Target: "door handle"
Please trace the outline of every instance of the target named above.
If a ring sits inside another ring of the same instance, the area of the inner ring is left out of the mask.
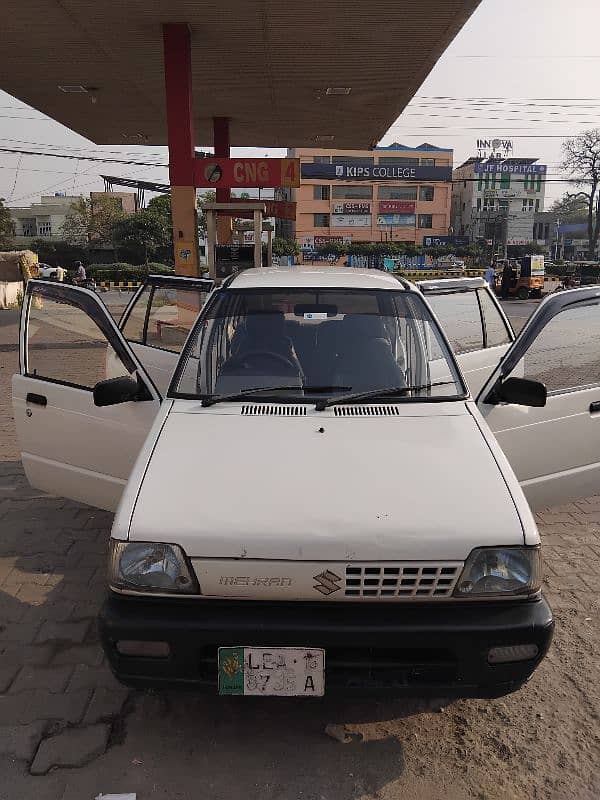
[[[27,393],[26,398],[26,402],[29,403],[38,405],[43,406],[47,406],[47,400],[46,396],[34,393]]]
[[[597,402],[592,402],[589,407],[589,412],[592,413],[596,413],[600,412],[600,401],[595,401]]]

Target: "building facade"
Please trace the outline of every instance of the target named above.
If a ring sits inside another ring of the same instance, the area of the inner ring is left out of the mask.
[[[34,203],[26,207],[9,207],[14,231],[15,246],[27,247],[37,238],[60,240],[64,239],[62,227],[70,213],[72,204],[82,200],[82,196],[70,196],[60,193],[50,196],[41,196],[39,203]],[[109,197],[114,198],[124,214],[134,213],[137,209],[136,194],[127,192],[91,192],[90,196],[93,205],[94,199]]]
[[[69,196],[58,193],[52,196],[42,196],[39,203],[34,203],[26,207],[10,207],[9,209],[13,225],[15,241],[15,246],[28,246],[35,238],[49,238],[60,239],[62,226],[67,218],[71,205],[80,200],[81,196]]]
[[[296,239],[304,250],[310,250],[331,241],[350,242],[379,242],[384,241],[405,242],[421,245],[427,237],[448,237],[450,221],[451,183],[453,150],[426,144],[413,148],[395,143],[388,147],[378,147],[368,151],[315,149],[301,148],[287,151],[290,156],[301,160],[301,185],[298,189],[279,190],[279,198],[296,201],[296,216],[294,221],[278,220],[277,234]]]
[[[453,172],[451,223],[455,235],[468,237],[471,242],[483,240],[499,245],[527,245],[535,240],[534,229],[535,215],[544,210],[545,183],[547,166],[537,163],[538,159],[528,158],[485,159],[471,157]]]

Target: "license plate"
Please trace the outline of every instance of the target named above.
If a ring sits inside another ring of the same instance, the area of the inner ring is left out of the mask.
[[[325,651],[321,649],[293,648],[288,647],[262,648],[237,646],[239,647],[220,647],[218,651],[218,673],[219,695],[324,696],[324,679]]]

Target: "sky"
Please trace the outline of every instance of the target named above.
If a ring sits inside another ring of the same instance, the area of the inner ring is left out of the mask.
[[[477,138],[513,138],[513,156],[538,158],[549,167],[546,195],[546,208],[569,187],[558,180],[566,176],[560,168],[562,139],[589,128],[600,127],[600,57],[596,41],[600,26],[600,1],[594,0],[484,0],[445,53],[402,115],[392,126],[380,144],[389,144],[395,141],[414,146],[426,141],[442,147],[453,147],[455,166],[476,152]],[[117,165],[49,157],[0,153],[0,195],[9,206],[27,205],[38,200],[41,194],[84,194],[105,188],[99,174],[104,173],[168,183],[167,167]],[[166,147],[98,146],[0,90],[0,147],[128,159],[167,164]],[[233,155],[282,156],[285,151],[266,148],[233,148]]]

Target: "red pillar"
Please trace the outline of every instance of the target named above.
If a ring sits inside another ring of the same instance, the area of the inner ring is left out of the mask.
[[[230,157],[230,145],[229,118],[225,117],[213,117],[213,140],[215,155],[228,158]],[[220,244],[224,244],[230,242],[232,229],[232,221],[231,217],[217,216],[217,236]],[[216,189],[216,202],[229,202],[231,195],[231,190],[227,188]]]
[[[178,274],[189,275],[199,275],[197,219],[194,174],[195,143],[193,117],[191,54],[191,39],[189,26],[185,24],[164,24],[163,29],[163,39],[170,182],[175,262],[175,269]]]

